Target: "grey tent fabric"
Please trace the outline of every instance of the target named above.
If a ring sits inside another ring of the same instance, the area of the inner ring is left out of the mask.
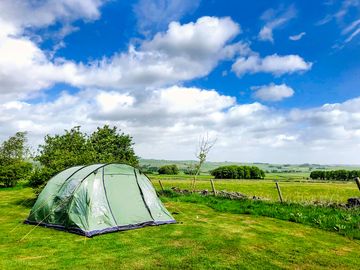
[[[63,171],[51,178],[39,196],[30,213],[25,223],[52,227],[76,233],[90,237],[94,235],[110,232],[138,228],[150,225],[156,225],[167,224],[176,222],[157,196],[156,192],[149,179],[137,169],[131,166],[123,164],[92,164],[94,165],[72,167]]]

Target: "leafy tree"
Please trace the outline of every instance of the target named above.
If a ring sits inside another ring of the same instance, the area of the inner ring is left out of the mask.
[[[16,185],[19,180],[27,179],[29,177],[32,170],[32,164],[28,162],[22,161],[17,161],[17,162],[3,166],[0,166],[0,184],[1,184],[5,187],[12,187]]]
[[[30,174],[32,170],[32,164],[25,161],[29,154],[29,150],[26,144],[26,132],[18,132],[13,136],[3,142],[0,147],[0,185],[7,187],[15,186],[18,181],[22,179],[26,179]]]
[[[331,180],[346,181],[350,181],[354,179],[355,177],[359,177],[360,175],[360,171],[352,170],[353,171],[347,170],[334,170],[328,171],[316,170],[311,172],[310,177],[311,179],[316,180]]]
[[[263,179],[265,176],[265,172],[257,167],[255,166],[244,166],[230,165],[228,166],[222,166],[215,169],[211,171],[211,174],[216,177],[214,178],[221,179]]]
[[[69,130],[65,130],[65,133],[61,135],[46,135],[44,144],[39,146],[39,153],[36,159],[41,162],[42,167],[34,172],[30,180],[30,185],[37,190],[46,184],[47,181],[55,174],[67,168],[78,165],[86,165],[96,163],[109,163],[113,162],[126,163],[134,166],[138,166],[138,159],[134,152],[132,138],[128,135],[118,132],[116,127],[110,128],[107,124],[101,128],[99,128],[89,136],[81,131],[79,125]]]
[[[2,166],[11,164],[22,161],[26,158],[29,153],[29,149],[26,144],[27,140],[26,137],[27,133],[25,132],[18,132],[13,136],[8,139],[9,140],[4,141],[0,147],[0,165]]]
[[[56,172],[52,169],[50,169],[46,167],[42,167],[40,168],[36,168],[29,178],[29,186],[33,188],[36,194],[38,195],[45,186],[47,182],[50,178],[56,174]]]
[[[88,141],[87,135],[81,132],[79,126],[76,126],[69,131],[65,129],[65,134],[52,136],[47,134],[45,137],[45,143],[39,146],[40,152],[36,159],[45,167],[50,170],[54,171],[54,173],[58,172],[72,166],[78,165],[91,164],[94,160],[94,152],[91,145]]]
[[[177,165],[173,164],[174,165],[165,165],[159,168],[158,173],[160,174],[164,174],[175,175],[179,173],[179,169],[178,169]]]
[[[110,128],[107,124],[101,128],[98,127],[96,131],[92,133],[89,140],[92,147],[95,153],[95,161],[101,163],[107,163],[111,162],[126,163],[134,166],[138,166],[138,158],[135,154],[133,148],[134,143],[132,141],[132,137],[123,133],[118,133],[117,127]]]

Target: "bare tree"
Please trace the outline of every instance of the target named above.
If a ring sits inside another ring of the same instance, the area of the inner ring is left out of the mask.
[[[209,137],[208,133],[206,133],[206,135],[200,137],[199,142],[198,148],[197,149],[195,155],[198,160],[198,164],[197,162],[195,169],[195,172],[192,183],[191,188],[194,192],[198,174],[199,176],[200,172],[202,166],[206,160],[208,154],[211,149],[215,144],[217,139],[216,138],[212,140]]]

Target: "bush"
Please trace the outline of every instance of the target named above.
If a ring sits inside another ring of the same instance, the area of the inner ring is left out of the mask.
[[[243,166],[231,165],[229,166],[222,166],[215,169],[211,171],[211,175],[212,175],[217,179],[263,179],[265,176],[265,172],[257,167],[255,166]]]
[[[198,165],[196,164],[192,164],[188,166],[182,171],[187,175],[195,175],[197,171]]]
[[[29,179],[29,186],[33,188],[37,188],[43,185],[55,174],[55,171],[46,167],[41,167],[43,168],[36,168],[32,174]]]
[[[175,175],[179,173],[179,169],[178,169],[177,165],[173,164],[174,165],[165,165],[159,168],[158,171],[159,174],[164,174]]]
[[[0,184],[5,187],[12,187],[16,185],[19,180],[23,180],[27,179],[30,175],[32,170],[32,164],[28,162],[20,161],[8,165],[2,166],[0,166]]]
[[[140,166],[141,173],[142,172],[146,174],[150,174],[157,173],[159,168],[157,167],[152,166],[148,165],[144,165]]]

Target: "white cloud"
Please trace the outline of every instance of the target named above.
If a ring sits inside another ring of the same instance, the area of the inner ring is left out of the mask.
[[[188,88],[177,86],[172,86],[168,88],[157,89],[146,93],[144,97],[135,92],[132,96],[116,93],[101,93],[97,94],[96,101],[97,108],[92,116],[96,119],[110,119],[113,121],[131,121],[133,125],[142,125],[153,126],[151,125],[167,126],[175,123],[179,121],[182,122],[184,117],[189,116],[193,117],[194,121],[200,121],[205,117],[216,117],[219,112],[234,105],[235,103],[235,98],[218,94],[215,90],[206,90],[195,88]],[[107,102],[99,102],[99,96],[111,96]],[[110,106],[115,102],[112,100],[118,100],[116,106]],[[125,102],[131,98],[131,107],[130,102]],[[126,106],[120,103],[126,103]]]
[[[360,28],[359,28],[351,34],[345,41],[347,43],[351,41],[354,37],[360,34]]]
[[[49,0],[40,1],[22,0],[2,0],[0,3],[0,16],[3,21],[10,22],[17,31],[17,34],[27,27],[42,27],[51,25],[58,21],[66,22],[68,23],[78,19],[83,19],[92,20],[97,19],[100,15],[99,9],[106,0],[59,0],[55,1]]]
[[[251,89],[255,90],[254,97],[264,101],[280,101],[286,98],[292,97],[294,94],[294,90],[290,87],[285,84],[276,85],[272,83],[272,84],[260,86]]]
[[[346,0],[341,2],[341,6],[339,10],[334,14],[334,17],[339,21],[343,20],[344,18],[352,8],[360,7],[360,1],[358,0]]]
[[[9,100],[15,98],[19,99],[27,97],[35,92],[46,88],[57,82],[70,82],[76,68],[76,64],[62,59],[49,60],[49,56],[39,48],[38,44],[24,33],[31,33],[31,29],[46,27],[59,22],[64,25],[59,33],[60,39],[75,29],[71,24],[76,19],[92,20],[96,19],[100,16],[99,8],[106,1],[98,0],[86,0],[82,1],[78,0],[39,1],[41,2],[28,1],[13,1],[5,0],[0,2],[0,95],[2,99]],[[59,46],[63,46],[60,41]]]
[[[53,58],[39,48],[38,42],[25,35],[30,29],[45,27],[60,22],[63,26],[60,38],[75,30],[71,24],[76,19],[93,20],[100,16],[99,9],[103,1],[64,0],[60,1],[1,1],[0,6],[0,140],[20,130],[28,130],[32,145],[40,143],[44,135],[58,133],[79,124],[88,132],[106,123],[117,126],[134,137],[137,153],[142,156],[157,158],[192,158],[199,134],[206,132],[218,137],[218,144],[211,154],[213,159],[223,160],[305,162],[336,160],[340,148],[348,157],[340,162],[352,161],[360,142],[360,98],[337,104],[330,104],[307,110],[289,110],[281,111],[257,102],[250,104],[239,104],[234,97],[222,95],[215,90],[211,90],[180,86],[181,82],[204,76],[210,73],[220,61],[239,57],[231,69],[239,76],[248,73],[265,72],[279,75],[310,70],[311,64],[297,55],[280,56],[276,54],[262,58],[251,50],[248,43],[242,42],[230,43],[241,31],[240,26],[229,18],[203,17],[194,22],[183,24],[172,22],[166,31],[159,33],[136,46],[130,45],[129,50],[89,63],[77,63],[67,59]],[[58,82],[67,83],[82,89],[74,94],[63,92],[51,100],[33,104],[23,101]],[[13,3],[20,3],[15,9]],[[272,20],[270,14],[268,22]]]
[[[259,73],[257,72],[271,73],[278,76],[288,73],[303,72],[309,70],[313,64],[310,62],[306,62],[304,59],[297,55],[290,55],[280,56],[275,54],[261,58],[258,54],[254,54],[247,57],[239,57],[236,61],[232,66],[232,69],[239,77],[247,73]]]
[[[220,95],[214,90],[203,90],[196,88],[186,88],[174,86],[167,89],[161,90],[159,93],[160,102],[162,103],[164,107],[169,107],[167,109],[170,113],[181,114],[199,114],[204,115],[215,112],[221,111],[221,110],[231,106],[235,103],[235,99],[232,97]]]
[[[359,34],[360,34],[360,19],[358,19],[352,22],[352,23],[342,30],[342,35],[348,35],[344,42],[347,43],[349,42]]]
[[[106,87],[118,89],[131,88],[147,88],[164,86],[169,84],[201,77],[207,75],[217,64],[221,60],[228,57],[228,53],[229,49],[226,44],[240,32],[240,27],[229,18],[201,17],[195,22],[181,25],[177,22],[170,23],[167,32],[156,34],[152,40],[143,42],[138,49],[131,46],[128,52],[115,55],[111,58],[95,62],[89,66],[85,65],[80,65],[71,83],[78,86],[85,86]]]
[[[84,131],[89,132],[104,124],[116,125],[125,132],[131,134],[134,138],[137,154],[144,157],[176,159],[192,159],[199,135],[208,132],[219,139],[209,158],[213,160],[230,160],[272,162],[358,163],[357,155],[360,145],[360,98],[349,100],[343,103],[330,104],[308,109],[276,109],[257,102],[249,104],[238,104],[234,97],[222,95],[213,90],[172,86],[172,87],[157,89],[148,93],[145,99],[137,92],[121,93],[92,89],[81,91],[76,94],[61,93],[54,101],[31,104],[24,102],[7,102],[0,104],[0,118],[1,140],[20,130],[28,130],[32,145],[39,144],[45,134],[59,133],[76,125],[83,125]]]
[[[297,41],[301,39],[303,39],[301,38],[307,34],[304,32],[302,32],[296,35],[289,36],[289,39],[293,41]]]
[[[290,20],[296,17],[296,11],[294,7],[295,6],[290,6],[285,10],[281,8],[277,10],[271,9],[266,10],[260,18],[266,22],[265,24],[260,31],[258,36],[260,40],[274,42],[273,33],[274,30],[284,25]]]
[[[333,45],[333,48],[342,49],[345,43],[351,42],[360,32],[360,18],[359,20],[360,12],[360,0],[346,0],[339,3],[335,2],[331,3],[331,6],[335,4],[340,4],[340,7],[335,12],[328,14],[316,24],[321,26],[328,23],[333,20],[336,20],[337,23],[342,30],[340,34],[348,36],[344,40]],[[352,22],[348,23],[349,20],[352,20]]]
[[[13,97],[20,98],[26,97],[30,94],[48,87],[57,82],[63,82],[79,87],[97,87],[120,90],[127,89],[140,89],[164,86],[181,81],[189,80],[207,75],[217,64],[221,60],[230,58],[246,49],[246,45],[240,43],[226,44],[240,32],[240,26],[228,18],[202,17],[195,22],[182,25],[173,21],[166,32],[157,34],[152,40],[145,41],[137,48],[130,46],[129,51],[117,54],[109,58],[105,58],[88,64],[75,63],[65,59],[55,59],[51,62],[43,51],[39,49],[37,45],[26,37],[14,37],[7,34],[0,36],[0,54],[5,56],[0,58],[0,67],[1,71],[0,78],[0,94],[4,97],[9,98]]]
[[[117,108],[126,108],[130,107],[134,104],[135,100],[136,99],[128,94],[121,94],[117,92],[100,92],[96,97],[96,102],[99,106],[100,108],[100,113],[105,113],[105,114],[113,111]]]
[[[350,25],[345,28],[342,32],[343,35],[349,34],[349,36],[345,39],[345,43],[347,43],[349,42],[355,37],[359,34],[360,34],[360,19],[353,21]]]
[[[342,30],[342,34],[347,34],[351,32],[357,28],[359,25],[360,27],[360,19],[358,19],[352,22],[352,23]]]

